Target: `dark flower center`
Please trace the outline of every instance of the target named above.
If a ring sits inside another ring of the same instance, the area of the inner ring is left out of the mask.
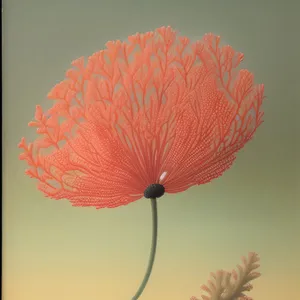
[[[165,189],[163,185],[159,184],[151,184],[145,189],[144,193],[144,197],[149,199],[150,198],[158,198],[164,195],[165,191]]]

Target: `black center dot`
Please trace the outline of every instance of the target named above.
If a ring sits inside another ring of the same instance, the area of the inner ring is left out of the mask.
[[[158,198],[164,195],[165,191],[165,189],[163,185],[159,184],[151,184],[145,189],[144,193],[144,197],[149,199],[150,198]]]

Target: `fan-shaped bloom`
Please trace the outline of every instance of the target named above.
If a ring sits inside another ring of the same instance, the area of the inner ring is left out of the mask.
[[[236,70],[243,58],[242,54],[235,51],[229,46],[220,46],[220,37],[210,34],[205,35],[202,41],[192,42],[186,37],[180,36],[169,27],[163,27],[151,32],[129,36],[127,42],[107,42],[106,49],[93,54],[86,63],[82,57],[72,63],[73,68],[67,71],[65,80],[56,85],[48,94],[48,98],[56,101],[50,109],[44,112],[40,106],[36,107],[35,120],[28,124],[36,128],[40,138],[29,144],[23,138],[18,146],[24,150],[19,159],[27,161],[29,168],[26,172],[29,176],[38,179],[38,188],[48,197],[55,199],[69,199],[74,206],[90,206],[98,208],[115,207],[133,202],[144,196],[151,199],[153,222],[153,234],[149,263],[144,279],[132,300],[138,299],[142,293],[150,276],[155,256],[157,237],[157,208],[156,199],[166,193],[179,193],[194,185],[204,184],[221,175],[234,162],[236,154],[252,137],[262,120],[263,85],[254,85],[253,76],[248,70]]]
[[[47,196],[54,199],[69,199],[74,206],[115,207],[133,202],[143,197],[160,196],[164,193],[179,193],[194,185],[204,184],[219,176],[233,164],[237,153],[252,137],[262,120],[263,85],[254,85],[252,73],[245,69],[237,70],[244,54],[237,52],[230,46],[220,46],[220,37],[207,33],[201,41],[191,42],[187,37],[181,36],[169,27],[163,27],[151,32],[129,36],[126,42],[117,41],[106,43],[106,49],[91,55],[85,64],[83,57],[71,63],[73,67],[66,72],[66,79],[55,86],[47,96],[55,101],[54,106],[44,113],[40,106],[36,107],[35,120],[28,125],[36,127],[40,137],[32,143],[26,144],[24,137],[19,145],[24,151],[19,158],[27,161],[29,168],[25,173],[39,181],[38,188]]]

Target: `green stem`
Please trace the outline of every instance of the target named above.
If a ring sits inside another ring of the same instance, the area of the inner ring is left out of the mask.
[[[156,250],[157,242],[157,230],[158,226],[157,215],[157,205],[156,198],[151,198],[152,216],[152,242],[149,260],[147,269],[142,282],[140,286],[132,300],[136,300],[140,297],[144,290],[150,277],[154,262]]]

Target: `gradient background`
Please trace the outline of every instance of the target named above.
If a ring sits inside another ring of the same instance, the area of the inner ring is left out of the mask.
[[[32,140],[36,135],[33,129],[27,128],[27,123],[33,118],[36,104],[50,107],[46,95],[53,85],[64,78],[64,72],[69,68],[71,61],[81,56],[88,56],[104,47],[105,41],[125,38],[130,34],[152,30],[163,25],[170,25],[191,38],[200,38],[205,32],[213,32],[222,36],[224,42],[246,54],[243,66],[254,72],[258,83],[262,82],[266,85],[265,120],[254,140],[241,151],[235,165],[221,178],[207,185],[195,187],[184,193],[163,197],[159,202],[159,240],[156,261],[150,281],[141,299],[148,300],[162,299],[183,300],[193,295],[200,296],[200,285],[206,282],[210,271],[233,268],[249,250],[260,253],[262,277],[254,282],[254,289],[250,295],[257,300],[299,300],[300,267],[299,142],[299,66],[300,43],[299,36],[299,4],[294,1],[251,1],[109,0],[105,1],[97,0],[5,0],[4,5],[4,91],[3,116],[4,120],[3,211],[3,300],[130,300],[142,279],[148,259],[151,236],[151,209],[147,200],[141,200],[127,206],[114,209],[73,208],[67,201],[55,201],[47,199],[36,189],[34,181],[24,175],[25,164],[19,161],[17,144],[23,135]]]

